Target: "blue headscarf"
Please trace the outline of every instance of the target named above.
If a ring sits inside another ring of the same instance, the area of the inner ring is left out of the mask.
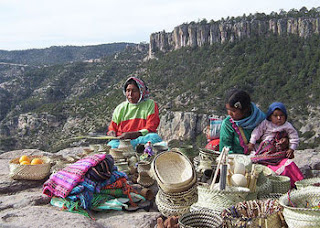
[[[266,117],[265,113],[260,110],[252,101],[251,103],[251,114],[250,116],[240,120],[234,120],[238,127],[239,126],[245,129],[253,129],[263,121]]]
[[[280,102],[275,102],[273,103],[269,106],[269,109],[268,109],[266,118],[268,119],[276,109],[280,109],[284,114],[287,120],[287,112],[284,104]]]

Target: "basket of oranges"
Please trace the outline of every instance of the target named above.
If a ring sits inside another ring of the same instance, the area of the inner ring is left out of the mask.
[[[32,156],[22,155],[21,157],[11,160],[9,164],[10,172],[9,174],[11,178],[15,179],[16,180],[41,180],[48,176],[50,174],[50,170],[51,166],[50,161],[48,157],[38,155],[34,156]]]

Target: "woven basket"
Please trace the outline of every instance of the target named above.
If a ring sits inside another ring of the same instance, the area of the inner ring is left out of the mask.
[[[157,194],[155,200],[155,202],[160,213],[163,215],[167,217],[172,216],[180,216],[189,212],[190,212],[190,206],[174,206],[161,201],[159,194]]]
[[[16,158],[10,161],[9,166],[10,172],[9,174],[12,179],[19,180],[41,180],[47,177],[50,173],[51,163],[50,165],[50,160],[48,157],[36,155],[37,156],[30,156],[28,157],[32,160],[34,158],[39,158],[44,162],[43,164],[33,165],[20,165],[19,162],[19,158]]]
[[[199,207],[207,208],[212,210],[218,213],[222,212],[224,209],[229,207],[237,203],[245,200],[247,195],[250,191],[248,188],[238,187],[229,187],[225,190],[212,190],[208,187],[210,186],[202,185],[198,185],[198,199],[197,203],[194,204],[194,206]]]
[[[256,200],[252,201],[248,201],[239,203],[229,208],[224,210],[221,214],[223,221],[223,228],[234,228],[239,227],[254,228],[259,227],[264,228],[271,227],[278,228],[282,227],[282,222],[281,218],[279,214],[282,210],[282,208],[277,200]]]
[[[298,190],[302,188],[310,186],[314,186],[314,184],[316,184],[320,183],[320,177],[313,177],[315,178],[311,178],[305,179],[295,182],[295,184]]]
[[[198,198],[197,189],[197,185],[195,184],[189,189],[185,191],[177,193],[165,193],[160,187],[158,191],[160,201],[173,206],[189,206],[197,202]]]
[[[203,160],[207,161],[208,160],[212,162],[212,163],[216,163],[216,159],[219,157],[220,153],[219,151],[216,151],[204,148],[199,148],[199,153],[200,161]]]
[[[290,178],[286,176],[270,176],[269,178],[272,184],[272,192],[275,193],[284,193],[288,192],[289,189],[290,191],[291,186],[290,182]]]
[[[196,211],[188,213],[187,213],[181,216],[178,221],[179,225],[180,228],[213,228],[220,227],[221,223],[222,223],[222,219],[219,215],[206,210],[198,210],[200,211]]]
[[[272,193],[272,183],[269,177],[265,176],[265,173],[262,171],[259,175],[256,186],[257,198],[257,199],[261,199],[266,197],[265,196],[271,193]]]
[[[316,187],[309,186],[298,190],[293,191],[280,197],[279,202],[284,208],[283,213],[285,220],[289,227],[301,228],[302,227],[320,227],[320,209],[316,209],[310,208],[319,204],[320,198],[320,188]],[[309,204],[309,208],[305,208],[307,203]],[[295,206],[293,208],[292,204]]]
[[[188,189],[195,184],[197,176],[194,168],[192,164],[188,158],[179,151],[170,150],[172,151],[167,151],[159,154],[155,157],[152,163],[152,170],[153,176],[156,180],[158,184],[164,192],[168,193],[172,193],[184,191]]]

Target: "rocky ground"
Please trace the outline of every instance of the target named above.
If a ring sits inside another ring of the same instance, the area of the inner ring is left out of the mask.
[[[19,157],[23,154],[34,155],[42,155],[51,156],[53,154],[37,150],[27,149],[7,152],[0,155],[0,227],[17,227],[21,228],[28,227],[100,227],[112,228],[114,227],[139,228],[154,227],[156,223],[156,219],[161,215],[157,210],[156,205],[148,212],[141,210],[134,212],[113,211],[103,212],[96,212],[93,214],[95,221],[79,214],[62,211],[58,208],[50,205],[50,198],[42,193],[42,185],[44,181],[24,181],[12,180],[9,176],[9,161],[14,158]],[[318,152],[314,150],[295,151],[295,161],[306,177],[320,176],[320,156]],[[63,150],[57,153],[64,156],[68,156],[78,154],[83,152],[83,148],[78,147]],[[158,190],[155,183],[151,188],[155,192]]]

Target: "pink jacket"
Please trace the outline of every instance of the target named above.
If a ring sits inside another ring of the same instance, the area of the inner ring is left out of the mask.
[[[286,121],[283,125],[279,126],[278,126],[267,120],[264,120],[254,129],[251,135],[250,142],[250,143],[255,144],[260,138],[262,141],[267,140],[271,140],[275,138],[276,132],[286,131],[289,137],[289,148],[295,150],[298,146],[299,142],[299,138],[298,133],[295,129],[290,123]]]

